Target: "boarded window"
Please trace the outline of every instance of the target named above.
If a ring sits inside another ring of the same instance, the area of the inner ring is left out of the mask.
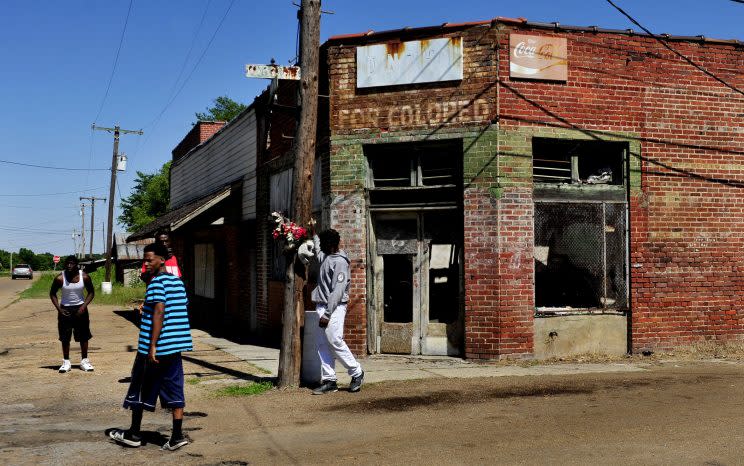
[[[197,296],[213,299],[215,296],[215,257],[213,244],[209,243],[199,243],[194,245],[194,291]]]

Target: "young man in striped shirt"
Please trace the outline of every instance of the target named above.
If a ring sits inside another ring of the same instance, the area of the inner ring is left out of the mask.
[[[145,261],[152,278],[147,288],[140,327],[138,349],[132,370],[131,381],[123,406],[132,410],[132,424],[128,430],[114,429],[108,435],[118,443],[131,447],[138,447],[142,444],[140,433],[143,410],[154,411],[158,396],[163,408],[173,409],[173,429],[170,439],[163,445],[162,450],[175,450],[189,443],[182,433],[183,410],[185,405],[184,390],[184,381],[181,352],[193,349],[187,309],[187,299],[184,285],[179,278],[167,272],[165,264],[169,252],[163,244],[154,243],[145,247]]]

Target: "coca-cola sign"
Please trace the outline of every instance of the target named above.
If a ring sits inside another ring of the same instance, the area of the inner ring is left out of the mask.
[[[510,77],[525,79],[559,81],[566,81],[568,65],[567,52],[567,40],[562,38],[516,34],[510,34]]]

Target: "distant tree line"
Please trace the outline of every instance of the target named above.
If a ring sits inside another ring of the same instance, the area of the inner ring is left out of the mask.
[[[33,270],[51,270],[54,268],[53,257],[52,253],[46,252],[38,254],[27,248],[20,248],[18,252],[13,252],[13,257],[12,261],[14,266],[17,264],[22,263],[30,265]],[[0,270],[9,270],[10,266],[10,251],[0,250]],[[58,269],[62,266],[58,264]]]

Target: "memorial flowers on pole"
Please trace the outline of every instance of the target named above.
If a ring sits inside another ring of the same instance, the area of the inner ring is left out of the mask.
[[[276,225],[272,232],[272,235],[275,240],[284,242],[284,246],[285,252],[294,252],[302,243],[308,239],[308,233],[305,228],[296,224],[277,212],[272,212],[272,216]]]

